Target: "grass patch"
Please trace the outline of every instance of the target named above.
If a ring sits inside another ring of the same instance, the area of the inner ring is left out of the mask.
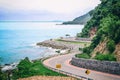
[[[112,54],[97,54],[95,57],[96,60],[105,61],[116,61],[116,59],[114,55]]]
[[[80,54],[76,54],[75,57],[80,58],[90,59],[90,56],[88,54],[84,53]]]
[[[57,39],[54,41],[64,42],[74,44],[81,44],[85,46],[88,46],[92,43],[88,42],[83,42],[71,41],[66,41],[61,39]]]
[[[21,61],[18,65],[18,69],[13,71],[13,79],[23,78],[37,75],[50,76],[67,76],[63,74],[61,74],[59,73],[51,70],[45,67],[44,66],[41,61],[30,62],[28,58],[23,59],[25,60],[21,60]]]
[[[93,59],[94,59],[102,61],[116,61],[116,57],[112,54],[100,54],[100,53],[96,55]],[[89,54],[85,53],[81,53],[83,54],[76,54],[75,57],[79,58],[90,59],[91,58]]]

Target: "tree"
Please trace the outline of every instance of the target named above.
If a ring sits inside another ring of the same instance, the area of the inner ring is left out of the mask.
[[[28,77],[26,75],[30,74],[30,68],[32,65],[29,59],[28,58],[27,56],[24,60],[21,60],[17,67],[18,67],[18,71],[17,74],[21,77]]]
[[[69,37],[70,37],[70,34],[67,34],[64,36]]]
[[[1,71],[1,66],[0,68],[0,80],[7,80],[7,75]]]

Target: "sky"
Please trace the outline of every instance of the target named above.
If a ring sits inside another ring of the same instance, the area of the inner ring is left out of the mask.
[[[0,0],[0,20],[26,20],[30,21],[34,20],[45,21],[57,20],[61,20],[65,21],[74,19],[74,18],[84,14],[93,9],[99,4],[100,4],[100,0]]]

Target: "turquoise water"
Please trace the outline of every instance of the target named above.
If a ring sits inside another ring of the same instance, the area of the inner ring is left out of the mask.
[[[39,58],[50,55],[54,54],[53,53],[49,53],[47,52],[48,48],[42,47],[38,47],[34,44],[37,42],[43,41],[48,39],[61,37],[62,35],[64,38],[65,34],[70,34],[71,36],[75,36],[76,34],[76,33],[80,32],[83,27],[83,25],[57,25],[55,24],[60,24],[59,22],[55,23],[57,22],[0,22],[0,58],[2,59],[1,64],[6,64],[10,63],[17,62],[25,57],[29,57],[30,59],[34,59]]]

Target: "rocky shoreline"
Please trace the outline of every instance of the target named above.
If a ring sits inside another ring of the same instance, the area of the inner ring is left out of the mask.
[[[78,44],[71,44],[66,42],[62,42],[54,40],[45,40],[47,41],[39,42],[35,45],[40,46],[50,47],[54,49],[60,49],[65,50],[63,49],[68,49],[72,52],[79,52],[79,48],[82,47]]]
[[[37,46],[41,46],[50,47],[56,49],[66,49],[71,48],[65,45],[54,41],[48,40],[45,41],[37,43]]]

